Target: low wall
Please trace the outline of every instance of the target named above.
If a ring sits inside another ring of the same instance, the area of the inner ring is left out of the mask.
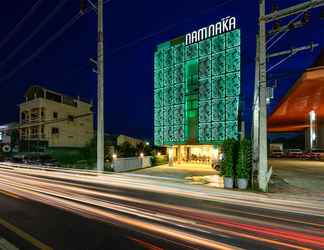
[[[124,158],[120,158],[113,160],[112,165],[114,172],[122,172],[139,169],[149,167],[151,166],[152,158],[153,157],[147,156],[149,157],[145,157],[141,158],[140,157]]]

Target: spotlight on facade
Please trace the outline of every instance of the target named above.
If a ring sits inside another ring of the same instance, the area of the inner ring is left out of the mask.
[[[316,115],[315,111],[312,111],[308,114],[310,114],[310,119],[313,123],[316,119]]]
[[[316,142],[317,135],[316,134],[316,112],[312,110],[312,111],[309,112],[310,128],[310,132],[309,130],[310,134],[309,136],[310,140],[310,149],[311,151],[314,147]]]

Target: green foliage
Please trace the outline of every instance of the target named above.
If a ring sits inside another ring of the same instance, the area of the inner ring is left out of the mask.
[[[238,160],[236,170],[238,179],[239,178],[245,178],[249,179],[251,174],[252,162],[252,149],[250,140],[246,139],[245,139],[240,142],[238,154]]]
[[[237,151],[237,141],[233,139],[226,139],[223,144],[222,147],[223,154],[223,159],[221,163],[221,169],[220,174],[221,176],[230,177],[234,177],[236,161]]]
[[[117,153],[118,157],[134,157],[136,154],[136,149],[133,145],[128,142],[124,142],[123,144],[115,147],[115,149]]]
[[[153,156],[152,159],[152,166],[157,166],[164,165],[168,163],[168,158],[164,156]]]
[[[153,155],[153,152],[151,147],[142,143],[140,143],[135,146],[134,146],[128,142],[124,142],[122,145],[118,146],[115,147],[118,157],[136,157],[140,155],[142,153],[144,153],[145,156],[149,156]]]

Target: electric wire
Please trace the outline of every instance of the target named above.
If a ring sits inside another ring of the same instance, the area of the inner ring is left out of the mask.
[[[132,41],[124,44],[118,47],[113,49],[110,54],[113,55],[124,49],[131,47],[139,43],[156,36],[164,33],[170,30],[171,30],[181,24],[188,22],[189,22],[194,19],[192,18],[187,18],[183,20],[182,21],[171,24],[170,24],[167,26],[156,32],[151,33]],[[200,15],[208,13],[213,11],[220,7],[221,7],[230,3],[237,0],[227,0],[217,4],[216,5],[213,9],[210,9],[201,11],[196,15]]]
[[[0,67],[2,67],[15,56],[19,53],[19,52],[35,35],[39,33],[39,31],[45,27],[48,23],[63,7],[68,0],[62,0],[49,15],[32,31],[27,38],[22,41],[4,60],[0,62]]]
[[[25,22],[30,18],[39,7],[43,1],[44,0],[38,0],[32,7],[28,12],[15,26],[9,33],[0,43],[0,49],[18,32],[22,27]]]
[[[80,19],[80,17],[85,15],[95,10],[94,8],[90,7],[83,12],[85,13],[77,13],[69,22],[62,26],[60,30],[59,30],[53,35],[40,47],[36,50],[35,50],[33,54],[24,60],[10,72],[6,75],[4,77],[0,78],[0,83],[4,82],[8,80],[13,76],[22,68],[29,63],[36,57],[46,49],[51,43],[57,39],[68,29]],[[105,3],[111,2],[110,1],[110,0],[106,0]]]

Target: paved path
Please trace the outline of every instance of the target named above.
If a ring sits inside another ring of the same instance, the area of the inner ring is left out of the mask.
[[[275,188],[272,191],[277,193],[276,196],[288,195],[292,195],[299,199],[310,198],[316,199],[324,201],[324,162],[318,161],[297,160],[289,159],[274,159],[270,160],[270,164],[273,168],[274,172],[274,179],[279,178],[283,181],[277,184]]]
[[[142,174],[151,176],[168,177],[184,180],[186,177],[199,176],[216,175],[217,173],[215,170],[210,167],[206,166],[193,165],[187,166],[183,166],[179,165],[177,166],[171,167],[167,165],[162,165],[160,166],[139,170],[132,172],[135,174]]]

